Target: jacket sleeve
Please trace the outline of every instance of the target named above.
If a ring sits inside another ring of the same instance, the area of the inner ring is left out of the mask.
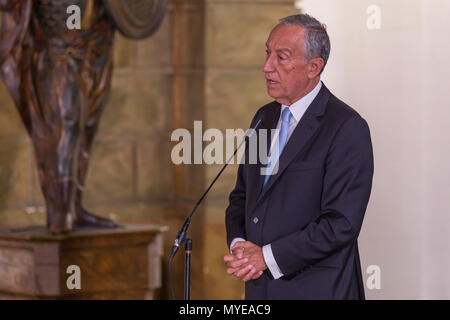
[[[305,228],[277,240],[271,244],[274,257],[284,275],[288,275],[310,266],[331,255],[357,238],[360,231],[371,191],[373,172],[373,153],[369,129],[365,120],[358,115],[347,120],[341,127],[335,137],[327,156],[321,201],[321,214],[318,219],[308,224]]]
[[[247,166],[242,162],[239,166],[237,173],[237,178],[235,186],[229,196],[229,205],[226,210],[225,219],[227,238],[227,243],[229,247],[234,238],[240,238],[247,239],[245,231],[245,217],[247,181]],[[255,114],[250,127],[254,127],[261,109]],[[246,143],[245,159],[249,159],[248,154],[248,147]]]
[[[229,196],[229,205],[227,209],[226,208],[225,220],[227,236],[227,243],[230,248],[232,240],[236,238],[241,238],[246,239],[245,228],[245,215],[246,193],[246,184],[245,169],[244,164],[240,164],[238,169],[237,176],[237,180],[234,188]]]

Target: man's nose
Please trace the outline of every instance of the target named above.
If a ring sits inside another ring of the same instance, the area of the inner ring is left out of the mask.
[[[268,55],[262,69],[264,71],[262,72],[268,73],[274,71],[273,63],[272,60],[273,60],[271,55]]]

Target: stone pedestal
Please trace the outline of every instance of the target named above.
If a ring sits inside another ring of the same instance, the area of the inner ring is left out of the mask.
[[[153,299],[156,289],[161,288],[161,260],[163,253],[162,233],[167,231],[167,227],[144,225],[126,226],[116,229],[81,229],[67,235],[53,236],[43,227],[19,229],[0,230],[0,298],[7,299]]]

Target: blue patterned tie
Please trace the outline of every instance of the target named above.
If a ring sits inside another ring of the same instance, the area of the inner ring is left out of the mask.
[[[271,150],[271,153],[267,167],[267,171],[264,180],[263,187],[265,186],[273,170],[272,165],[277,163],[282,152],[285,146],[287,140],[289,129],[289,125],[292,115],[290,111],[289,107],[283,109],[282,116],[282,120],[280,132],[278,138],[278,149],[275,143],[273,150]]]

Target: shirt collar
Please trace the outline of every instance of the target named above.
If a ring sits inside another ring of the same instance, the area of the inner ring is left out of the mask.
[[[282,104],[281,113],[285,108],[289,107],[292,114],[297,123],[300,120],[307,109],[316,97],[318,94],[322,86],[322,81],[319,81],[315,88],[306,95],[289,106]]]

